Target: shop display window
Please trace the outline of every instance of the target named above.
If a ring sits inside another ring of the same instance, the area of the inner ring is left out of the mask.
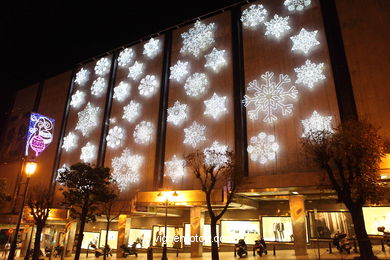
[[[211,246],[211,225],[209,224],[204,224],[203,237],[203,245],[206,246]],[[184,237],[184,245],[189,246],[191,245],[191,234],[190,225],[191,224],[187,223],[184,228],[185,232]],[[220,232],[220,226],[218,223],[216,228],[217,230],[217,236],[219,236]]]
[[[108,245],[109,245],[111,249],[117,249],[118,231],[112,231],[110,230],[108,234]],[[106,232],[106,230],[101,230],[101,233],[99,247],[104,248],[105,244]]]
[[[182,248],[183,244],[183,229],[182,227],[172,226],[167,226],[167,238],[166,236],[167,242],[167,247],[178,248]],[[153,246],[161,247],[165,244],[163,242],[164,240],[164,235],[165,227],[163,226],[153,226]]]
[[[239,239],[244,239],[247,245],[253,245],[260,237],[260,226],[259,221],[221,221],[221,243],[229,243],[233,244],[238,243]]]
[[[293,240],[293,232],[291,218],[288,216],[264,216],[266,217],[262,217],[262,235],[265,241],[282,242],[292,242]]]
[[[83,236],[84,234],[81,248],[86,249],[88,249],[88,245],[91,250],[91,244],[98,245],[100,234],[97,232],[85,232],[84,231]]]
[[[130,229],[129,241],[128,245],[130,248],[135,241],[137,243],[136,247],[139,248],[148,248],[150,244],[152,235],[152,230],[150,229],[143,229],[133,228],[135,229]]]
[[[319,212],[315,213],[313,212],[309,212],[309,220],[310,238],[330,239],[333,238],[336,232],[346,233],[348,238],[352,238],[354,236],[354,232],[352,218],[349,212]]]
[[[363,212],[365,223],[366,230],[369,235],[383,235],[383,233],[378,231],[378,227],[385,227],[385,231],[386,231],[390,232],[390,207],[363,207]]]

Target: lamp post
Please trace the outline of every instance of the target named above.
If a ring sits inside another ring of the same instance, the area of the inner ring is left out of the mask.
[[[158,197],[162,197],[164,198],[165,208],[165,218],[164,237],[164,242],[162,255],[161,260],[165,260],[169,259],[167,257],[167,217],[168,207],[171,202],[168,197],[166,192],[162,193],[163,192],[159,192]],[[172,198],[174,198],[178,196],[177,192],[175,190],[172,194]]]
[[[18,235],[20,227],[26,197],[27,189],[28,191],[28,186],[30,179],[30,178],[35,172],[37,167],[37,163],[34,161],[29,161],[25,163],[24,167],[24,171],[27,177],[25,185],[25,190],[24,190],[22,202],[18,217],[18,219],[16,227],[14,236],[11,244],[10,251],[8,256],[8,260],[13,260],[15,257],[15,255],[17,244]]]

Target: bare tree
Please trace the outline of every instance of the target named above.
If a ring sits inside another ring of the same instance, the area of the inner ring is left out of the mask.
[[[385,154],[385,146],[382,138],[378,133],[378,129],[371,124],[364,121],[354,121],[345,122],[339,125],[333,133],[329,131],[314,131],[309,133],[306,137],[301,140],[306,155],[319,167],[327,173],[331,184],[337,193],[339,201],[343,202],[349,210],[353,220],[355,233],[358,241],[361,259],[375,259],[370,242],[365,227],[362,208],[365,203],[378,203],[383,197],[383,186],[380,181],[379,170],[379,165]]]

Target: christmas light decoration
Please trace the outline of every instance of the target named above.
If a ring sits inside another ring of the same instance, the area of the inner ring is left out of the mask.
[[[67,136],[64,137],[63,140],[62,148],[67,152],[69,152],[73,150],[78,146],[78,136],[74,133],[71,131],[70,131]]]
[[[219,97],[215,92],[212,97],[209,99],[204,101],[206,108],[204,112],[204,115],[208,115],[216,119],[222,114],[226,112],[227,112],[226,105],[226,101],[227,97],[225,96]]]
[[[106,86],[106,80],[103,78],[100,77],[93,81],[91,89],[91,94],[98,97],[102,96],[103,92],[104,93]]]
[[[265,112],[266,114],[263,120],[263,122],[271,123],[277,120],[277,118],[274,114],[274,111],[281,110],[283,117],[291,113],[293,108],[293,104],[285,104],[286,98],[296,99],[298,95],[298,91],[296,90],[295,86],[291,86],[286,92],[283,88],[283,84],[284,85],[291,82],[289,76],[281,74],[279,76],[279,82],[276,83],[272,81],[274,73],[272,72],[267,72],[260,77],[266,82],[260,85],[257,80],[250,82],[247,88],[247,92],[253,90],[255,91],[253,98],[245,94],[243,102],[246,107],[253,105],[255,109],[248,110],[248,114],[249,118],[253,120],[258,120],[260,112]]]
[[[168,114],[167,121],[172,123],[176,126],[180,125],[187,119],[188,115],[188,108],[186,104],[182,104],[178,101],[175,101],[174,105],[171,107],[167,109]]]
[[[331,125],[332,117],[333,116],[321,116],[317,111],[313,111],[312,115],[309,119],[301,120],[303,127],[303,132],[302,137],[305,137],[310,136],[310,133],[316,132],[320,131],[321,132],[329,133],[330,134],[334,132]]]
[[[230,160],[230,156],[227,154],[228,150],[228,146],[219,144],[217,141],[214,141],[211,147],[205,148],[203,152],[204,154],[204,162],[209,166],[214,166],[217,168],[221,167],[227,164]]]
[[[306,86],[310,88],[313,88],[316,83],[321,80],[323,80],[326,78],[323,74],[324,63],[318,63],[320,64],[313,63],[309,60],[306,60],[304,65],[298,68],[293,69],[297,74],[297,79],[294,83],[306,85]]]
[[[190,76],[187,79],[184,86],[185,91],[188,96],[197,97],[205,93],[208,87],[208,80],[206,74],[202,73],[195,73]]]
[[[144,144],[148,143],[152,140],[152,136],[154,129],[153,125],[151,122],[143,121],[138,124],[137,124],[133,133],[134,141],[138,144]]]
[[[57,171],[57,176],[56,181],[58,181],[58,178],[61,176],[59,175],[70,169],[70,166],[68,164],[64,163]]]
[[[123,191],[127,188],[129,184],[139,182],[140,176],[139,172],[142,165],[144,161],[144,157],[140,155],[134,154],[128,149],[126,148],[122,153],[120,157],[114,157],[111,162],[112,170],[113,168],[112,177],[116,182],[120,190]]]
[[[182,62],[179,59],[175,65],[170,67],[170,77],[168,78],[176,80],[178,82],[180,82],[184,76],[186,76],[188,73],[188,62]]]
[[[176,155],[174,155],[171,160],[164,163],[166,167],[166,170],[164,175],[170,177],[173,183],[180,181],[180,180],[185,174],[185,160],[182,160],[178,159]]]
[[[128,77],[134,80],[137,80],[143,73],[143,63],[138,63],[137,61],[130,67],[129,68],[129,72]]]
[[[82,146],[81,151],[80,160],[81,160],[86,163],[92,163],[96,158],[97,153],[97,149],[95,145],[94,145],[89,142],[87,142],[87,143],[83,148]]]
[[[104,57],[100,59],[99,59],[96,64],[94,70],[95,70],[95,74],[99,76],[104,76],[109,73],[111,65],[110,59]]]
[[[134,52],[133,49],[129,48],[125,48],[127,49],[122,50],[119,55],[118,58],[118,64],[120,67],[124,67],[128,66],[131,62],[134,56]]]
[[[158,39],[151,38],[144,46],[143,54],[150,58],[151,58],[155,57],[158,53],[160,49],[159,42],[161,41]]]
[[[244,27],[255,27],[262,23],[266,17],[268,12],[267,11],[263,6],[264,5],[257,5],[253,4],[247,8],[242,12],[241,21]]]
[[[265,22],[266,30],[265,35],[272,35],[278,38],[286,31],[291,29],[289,25],[289,16],[283,17],[281,17],[276,14],[275,14],[273,18],[269,22]]]
[[[75,129],[80,131],[84,137],[89,135],[90,131],[98,126],[98,119],[100,111],[100,107],[95,107],[89,103],[88,103],[84,109],[83,111],[78,112],[78,120]]]
[[[81,68],[76,74],[75,79],[75,83],[76,83],[81,86],[82,86],[89,80],[89,76],[90,72],[87,70],[83,68]]]
[[[86,94],[82,91],[78,90],[72,95],[71,99],[70,106],[76,109],[77,109],[83,105],[85,101],[85,98]]]
[[[113,98],[120,102],[123,102],[130,94],[131,88],[130,84],[127,83],[123,81],[121,81],[114,89],[114,93]]]
[[[183,40],[183,45],[181,49],[180,48],[180,53],[189,53],[196,57],[198,57],[200,53],[206,49],[212,44],[214,43],[214,34],[215,24],[211,23],[207,25],[205,25],[199,21],[195,21],[194,27],[190,28],[188,32],[182,33],[181,36]]]
[[[106,138],[108,148],[109,147],[115,149],[121,146],[122,146],[123,142],[125,138],[125,131],[123,128],[116,126],[114,126],[114,127],[110,129]]]
[[[201,142],[205,141],[206,140],[205,133],[206,126],[198,124],[195,120],[192,125],[187,128],[184,129],[185,137],[185,138],[183,142],[184,144],[188,144],[192,146],[194,148]]]
[[[141,105],[138,103],[132,100],[131,100],[129,104],[123,108],[124,112],[122,118],[126,120],[131,123],[135,121],[140,115],[141,109]]]
[[[311,4],[311,0],[285,0],[284,3],[285,6],[287,6],[289,11],[293,11],[295,10],[300,11],[304,9],[304,7],[309,6]]]
[[[37,113],[30,113],[30,119],[28,125],[28,129],[26,145],[25,150],[25,156],[29,156],[29,149],[32,149],[35,153],[34,157],[38,157],[40,153],[41,153],[49,146],[53,139],[54,129],[54,124],[55,120],[53,119]]]
[[[205,55],[206,61],[205,65],[204,65],[207,69],[208,67],[212,68],[215,72],[218,72],[221,67],[225,65],[226,65],[225,54],[225,50],[218,50],[214,47],[210,54]]]
[[[158,83],[155,76],[153,75],[146,75],[141,81],[139,86],[138,87],[139,93],[141,96],[148,97],[152,96],[156,91],[158,86]]]
[[[275,160],[279,147],[278,143],[275,140],[275,136],[273,135],[268,135],[263,132],[261,132],[256,136],[251,137],[250,141],[250,145],[249,146],[248,144],[247,151],[250,155],[250,159],[253,161],[258,162],[261,164],[265,164],[269,161]]]
[[[299,50],[307,54],[311,48],[315,46],[321,44],[317,40],[316,38],[317,30],[311,32],[307,31],[303,28],[302,28],[299,34],[295,36],[290,37],[293,43],[292,51]]]

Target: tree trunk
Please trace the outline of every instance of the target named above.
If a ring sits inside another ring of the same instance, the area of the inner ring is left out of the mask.
[[[105,243],[103,259],[106,260],[107,256],[106,252],[108,244],[108,235],[110,226],[110,222],[111,221],[107,220],[106,227],[106,232]]]
[[[211,217],[210,230],[211,228],[211,248],[212,260],[219,260],[218,243],[219,239],[217,236],[217,223],[216,219]]]
[[[83,238],[83,234],[86,220],[86,213],[84,213],[84,209],[83,208],[83,213],[80,218],[80,226],[77,243],[76,248],[75,256],[74,260],[79,260],[81,251],[81,247]]]
[[[39,223],[36,224],[37,227],[35,235],[33,256],[32,259],[35,260],[39,260],[40,254],[40,242],[41,235],[44,225],[45,224]]]

